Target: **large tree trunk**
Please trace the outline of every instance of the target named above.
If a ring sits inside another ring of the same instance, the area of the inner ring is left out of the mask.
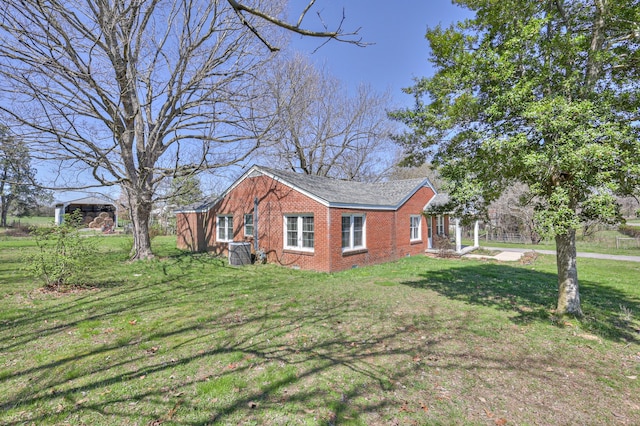
[[[131,254],[131,260],[137,260],[154,258],[151,249],[151,240],[149,232],[150,218],[151,217],[152,203],[141,198],[133,196],[129,197],[134,241]]]
[[[0,203],[0,227],[7,227],[8,204],[9,203],[5,203],[4,197],[1,198],[3,198],[1,202]]]
[[[0,226],[7,228],[7,220],[9,209],[11,205],[14,198],[12,194],[4,195],[0,196]],[[4,190],[2,187],[0,192],[1,194]]]
[[[7,176],[6,167],[5,169],[0,177],[0,227],[6,227],[7,226],[6,222],[8,209],[8,197],[3,194],[5,189]]]
[[[572,229],[565,234],[556,236],[557,263],[558,279],[558,300],[556,313],[559,315],[571,314],[577,316],[582,316],[580,301],[576,259],[577,258],[575,241],[576,231]]]

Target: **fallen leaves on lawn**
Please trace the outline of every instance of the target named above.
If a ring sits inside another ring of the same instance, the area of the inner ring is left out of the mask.
[[[403,402],[399,409],[400,412],[409,413],[414,413],[417,411],[415,410],[410,408],[410,407],[409,403],[405,401],[406,402]],[[420,410],[424,411],[425,413],[429,411],[429,409],[426,403],[421,403],[420,406]]]
[[[178,401],[174,406],[173,408],[169,410],[166,417],[168,420],[172,420],[176,413],[181,403],[181,401]]]
[[[491,412],[488,408],[483,408],[484,411],[487,417],[494,420],[494,424],[498,426],[502,426],[506,425],[507,421],[505,418],[500,418],[494,419],[494,414],[495,413]],[[478,398],[484,403],[486,401],[483,397]]]
[[[410,409],[407,402],[403,402],[403,403],[399,410],[400,412],[413,413],[414,411]]]

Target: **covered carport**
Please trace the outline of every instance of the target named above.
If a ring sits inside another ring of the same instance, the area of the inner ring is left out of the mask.
[[[86,197],[65,202],[60,202],[55,205],[55,224],[60,225],[64,220],[64,215],[79,210],[82,215],[82,220],[84,224],[88,225],[103,213],[106,213],[117,228],[117,208],[116,204],[106,199],[95,197]],[[105,214],[102,215],[104,218]]]

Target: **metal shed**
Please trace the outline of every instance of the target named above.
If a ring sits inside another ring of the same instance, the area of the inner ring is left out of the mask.
[[[82,214],[83,222],[88,223],[101,213],[107,212],[117,228],[117,208],[116,204],[106,199],[97,197],[87,197],[65,202],[56,203],[55,208],[55,224],[60,225],[64,219],[64,215],[72,212],[76,210],[80,210]]]

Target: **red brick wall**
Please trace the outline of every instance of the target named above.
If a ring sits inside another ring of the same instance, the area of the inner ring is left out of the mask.
[[[396,211],[370,210],[365,211],[341,209],[332,209],[331,216],[331,233],[333,240],[331,255],[331,270],[335,271],[396,260],[402,257],[421,254],[425,252],[427,245],[427,238],[426,219],[422,216],[422,212],[427,202],[434,194],[430,188],[421,188],[415,195]],[[343,252],[341,246],[341,219],[344,214],[359,213],[365,213],[366,242],[366,249],[361,251]],[[411,242],[410,237],[410,215],[420,215],[422,223],[421,227],[422,237],[419,241]]]
[[[435,194],[430,188],[423,187],[398,210],[398,228],[399,232],[398,247],[399,256],[415,255],[420,253],[424,253],[427,247],[427,226],[426,219],[422,214],[424,208],[427,203]],[[412,242],[410,239],[410,215],[421,215],[421,240]]]
[[[220,254],[227,254],[228,242],[217,242],[217,215],[233,215],[233,241],[243,241],[252,242],[253,251],[253,237],[244,235],[244,215],[253,213],[255,197],[258,197],[258,236],[259,248],[266,252],[268,261],[292,267],[328,272],[327,208],[318,202],[284,185],[265,176],[249,177],[242,181],[208,213],[196,213],[177,214],[178,248],[200,251],[206,250]],[[314,253],[284,249],[284,215],[301,213],[314,215]]]
[[[205,226],[204,225],[204,220],[208,213],[201,214],[191,213],[177,213],[176,218],[177,247],[184,250],[188,250],[196,252],[201,251],[205,251],[206,247],[204,235]]]
[[[258,196],[258,229],[259,247],[267,253],[267,261],[287,266],[324,272],[331,272],[393,260],[409,255],[423,254],[427,246],[427,234],[426,219],[422,218],[422,239],[417,242],[410,242],[410,216],[421,214],[425,205],[434,194],[430,188],[422,188],[397,211],[329,209],[317,201],[263,175],[247,178],[242,181],[208,213],[198,214],[178,214],[177,222],[178,232],[178,247],[198,251],[207,250],[226,255],[228,243],[217,242],[216,215],[233,215],[234,241],[253,241],[252,237],[244,237],[244,214],[253,213],[254,198]],[[314,216],[314,249],[312,253],[284,249],[284,215],[306,213]],[[365,250],[343,253],[341,245],[342,216],[349,213],[365,213]],[[204,228],[204,232],[195,230]]]

